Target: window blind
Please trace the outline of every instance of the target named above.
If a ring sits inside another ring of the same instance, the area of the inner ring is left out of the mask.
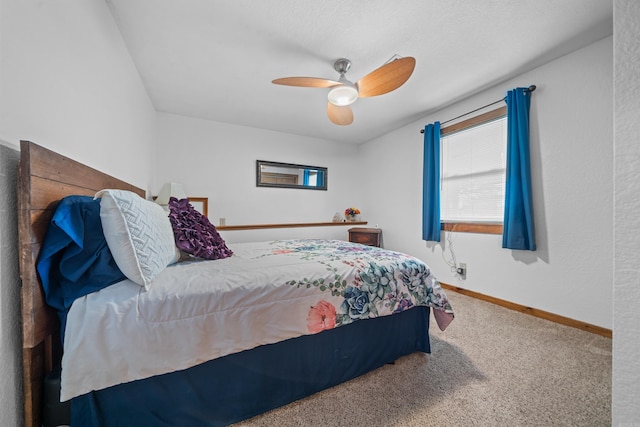
[[[503,222],[506,160],[507,119],[504,117],[499,119],[441,137],[442,168],[441,189],[441,220],[445,222]]]

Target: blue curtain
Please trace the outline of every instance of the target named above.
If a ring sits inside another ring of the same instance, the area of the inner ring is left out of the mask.
[[[529,250],[536,251],[535,241],[530,170],[529,135],[529,115],[531,94],[527,88],[517,88],[508,92],[506,97],[508,126],[506,176],[505,200],[502,248]]]
[[[423,169],[423,219],[422,236],[423,240],[440,242],[440,123],[436,122],[426,126],[424,132]]]
[[[303,172],[303,185],[308,186],[310,181],[310,172],[308,169],[304,169]]]

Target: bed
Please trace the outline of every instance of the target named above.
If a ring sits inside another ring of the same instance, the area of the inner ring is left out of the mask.
[[[228,245],[233,254],[215,261],[189,260],[171,263],[148,283],[140,284],[126,278],[75,300],[64,317],[46,303],[51,291],[36,269],[53,214],[67,196],[91,196],[107,188],[115,193],[144,198],[145,191],[30,142],[22,141],[19,174],[19,230],[22,295],[25,426],[40,426],[43,421],[43,378],[62,366],[62,399],[71,402],[71,424],[81,426],[142,425],[199,425],[222,426],[243,420],[348,380],[416,351],[430,352],[428,331],[431,312],[443,330],[454,317],[445,295],[425,264],[404,254],[347,242],[319,240],[289,240]],[[117,328],[141,321],[130,335]],[[390,279],[405,287],[403,292],[388,284]],[[224,328],[217,316],[231,314]],[[267,298],[263,282],[276,290]],[[174,281],[177,277],[183,284],[178,295]],[[110,316],[116,323],[100,330]],[[179,325],[187,318],[200,324]],[[114,335],[127,336],[122,342],[115,340]],[[60,322],[67,322],[61,338]],[[148,337],[151,347],[141,345]],[[175,307],[173,300],[186,304]]]

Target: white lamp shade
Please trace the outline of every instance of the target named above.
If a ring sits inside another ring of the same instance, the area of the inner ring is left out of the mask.
[[[157,204],[164,205],[168,205],[170,197],[174,197],[178,199],[178,200],[187,198],[186,194],[181,184],[172,182],[164,184],[162,188],[155,201]]]

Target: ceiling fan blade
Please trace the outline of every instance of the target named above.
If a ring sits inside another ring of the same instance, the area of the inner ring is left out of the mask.
[[[416,60],[412,57],[405,57],[385,64],[362,78],[357,83],[359,91],[359,97],[369,97],[381,95],[392,91],[398,88],[408,80],[414,70]]]
[[[292,86],[307,87],[324,88],[328,88],[340,84],[339,82],[327,79],[318,78],[310,77],[289,77],[285,78],[281,78],[273,80],[272,83],[282,85]]]
[[[330,121],[337,125],[350,125],[353,121],[353,112],[349,106],[337,106],[329,102],[328,101],[327,112]]]

